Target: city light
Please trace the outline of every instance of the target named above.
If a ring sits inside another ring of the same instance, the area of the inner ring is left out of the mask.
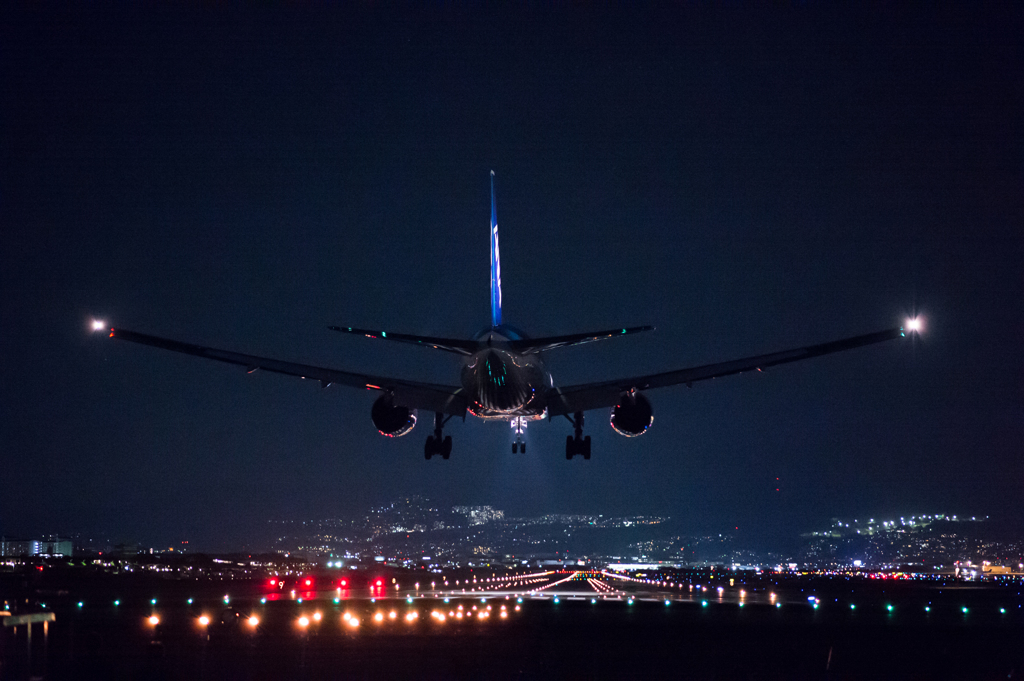
[[[204,627],[206,626],[210,623],[210,619],[207,615],[203,615],[198,618],[198,624]]]
[[[151,615],[147,620],[150,625],[155,626],[159,624],[160,620],[158,616],[154,615]]]
[[[259,624],[260,620],[257,616],[253,615],[248,618],[247,622],[250,626],[255,628]]]

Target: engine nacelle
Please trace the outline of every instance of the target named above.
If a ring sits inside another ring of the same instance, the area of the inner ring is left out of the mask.
[[[628,392],[622,394],[618,403],[612,410],[610,421],[611,426],[618,434],[628,437],[636,437],[646,432],[653,422],[653,411],[649,400],[639,392]]]
[[[417,410],[394,405],[390,396],[385,394],[378,398],[374,403],[371,410],[371,418],[374,425],[382,435],[389,437],[400,437],[412,431],[417,422]]]

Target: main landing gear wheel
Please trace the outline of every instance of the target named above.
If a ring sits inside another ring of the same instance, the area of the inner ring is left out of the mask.
[[[511,446],[512,450],[513,455],[514,454],[518,453],[518,442],[513,442]]]
[[[428,436],[424,448],[424,455],[426,460],[430,460],[435,455],[439,455],[445,460],[449,459],[452,449],[452,440],[451,436],[443,436],[443,426],[446,421],[442,413],[436,413],[434,435]]]
[[[567,436],[566,443],[566,460],[572,460],[576,455],[580,455],[586,460],[591,459],[591,438],[588,436],[582,438],[570,436]]]
[[[591,459],[591,437],[582,435],[584,419],[583,412],[577,412],[570,420],[574,426],[574,435],[567,436],[566,443],[566,460],[572,460],[578,453],[586,460]]]

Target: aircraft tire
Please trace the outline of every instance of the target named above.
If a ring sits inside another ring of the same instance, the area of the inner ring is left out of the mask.
[[[521,441],[520,446],[520,453],[526,454],[526,443]]]
[[[515,454],[518,452],[518,443],[514,442],[513,442],[511,446],[512,450],[512,453]]]
[[[434,439],[433,436],[428,436],[424,449],[425,460],[430,460],[435,451]]]
[[[583,458],[586,460],[590,460],[591,456],[591,436],[586,436],[583,441]]]
[[[572,436],[567,436],[566,441],[566,460],[572,460],[575,454],[574,440]]]
[[[452,449],[452,440],[451,436],[446,436],[443,441],[440,445],[440,449],[442,458],[446,460],[449,459]]]

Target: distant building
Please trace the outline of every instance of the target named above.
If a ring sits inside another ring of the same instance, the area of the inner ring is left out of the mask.
[[[496,510],[491,506],[486,505],[482,506],[457,506],[452,509],[453,513],[467,516],[470,526],[484,524],[490,521],[501,520],[504,518],[504,511],[500,510]]]
[[[61,540],[56,537],[52,539],[28,540],[12,540],[4,539],[0,540],[0,557],[59,556],[72,556],[73,550],[71,540]]]

